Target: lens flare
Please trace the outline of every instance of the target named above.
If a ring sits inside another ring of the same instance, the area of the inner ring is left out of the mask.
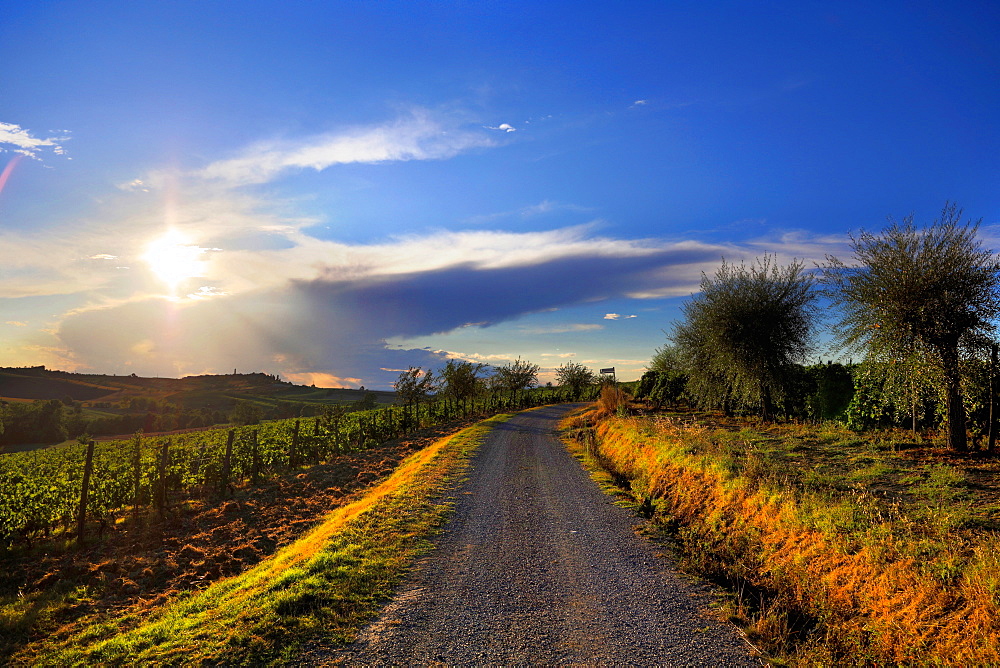
[[[10,174],[18,163],[23,157],[23,155],[17,155],[7,164],[2,173],[0,173],[0,194],[3,191]]]
[[[207,250],[189,241],[191,240],[174,228],[149,243],[142,258],[156,277],[166,285],[175,296],[182,284],[189,279],[204,275],[204,262],[203,255]]]

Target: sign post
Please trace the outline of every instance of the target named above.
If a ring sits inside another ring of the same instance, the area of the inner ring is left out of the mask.
[[[614,366],[613,367],[600,369],[600,374],[605,375],[609,375],[613,378],[611,379],[616,382],[615,370]]]

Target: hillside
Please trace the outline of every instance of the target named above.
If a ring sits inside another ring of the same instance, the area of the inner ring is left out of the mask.
[[[43,367],[0,368],[0,420],[6,426],[0,444],[53,443],[85,433],[92,435],[114,435],[131,433],[139,429],[149,432],[207,427],[232,422],[245,423],[259,420],[315,415],[334,405],[350,408],[368,408],[394,403],[394,392],[315,387],[297,385],[263,373],[188,376],[180,379],[74,373],[47,369]],[[49,427],[43,430],[38,426],[43,420]]]
[[[297,385],[263,373],[188,376],[180,379],[74,373],[37,367],[0,367],[0,399],[70,399],[80,401],[117,401],[129,397],[142,397],[191,402],[193,397],[215,394],[221,395],[244,394],[277,399],[324,403],[342,403],[360,400],[367,391],[363,389],[321,388]],[[391,403],[396,398],[393,392],[375,391],[378,403]]]

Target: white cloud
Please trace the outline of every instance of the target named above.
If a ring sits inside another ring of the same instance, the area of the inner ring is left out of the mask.
[[[320,171],[337,164],[446,159],[472,148],[490,146],[493,142],[481,133],[471,132],[445,120],[437,119],[424,110],[416,110],[409,115],[386,124],[353,128],[341,132],[317,136],[302,140],[265,142],[251,147],[236,157],[215,162],[193,174],[201,178],[236,186],[268,182],[287,170],[311,168]]]
[[[497,126],[484,126],[486,129],[503,131],[507,133],[515,132],[516,128],[507,123],[502,123]]]
[[[648,100],[642,99],[638,99],[640,100],[635,100],[630,107],[631,108],[636,108],[641,106],[645,106],[648,104]]]
[[[150,189],[146,183],[142,180],[138,178],[126,183],[118,184],[117,188],[124,191],[150,192]]]
[[[197,292],[188,294],[187,297],[190,299],[207,299],[209,298],[226,296],[229,293],[212,286],[201,286]]]
[[[26,327],[27,323],[20,321],[6,321],[6,323],[5,324],[17,327]]]
[[[49,150],[58,155],[62,155],[66,152],[60,142],[68,141],[69,136],[42,138],[36,137],[29,131],[16,124],[0,122],[0,151],[10,151],[39,160],[39,154],[44,150]]]

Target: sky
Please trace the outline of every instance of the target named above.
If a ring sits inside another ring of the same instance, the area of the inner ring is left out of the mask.
[[[812,268],[829,254],[850,258],[849,235],[912,214],[918,224],[930,224],[948,201],[958,202],[990,248],[1000,248],[1000,8],[994,2],[649,2],[295,1],[41,2],[8,1],[0,25],[0,365],[148,376],[264,371],[304,385],[385,389],[410,365],[434,370],[452,358],[499,365],[520,357],[540,365],[542,383],[567,361],[616,370],[620,380],[638,377],[700,283],[722,263],[748,261],[767,253]],[[820,336],[814,356],[829,355]]]

